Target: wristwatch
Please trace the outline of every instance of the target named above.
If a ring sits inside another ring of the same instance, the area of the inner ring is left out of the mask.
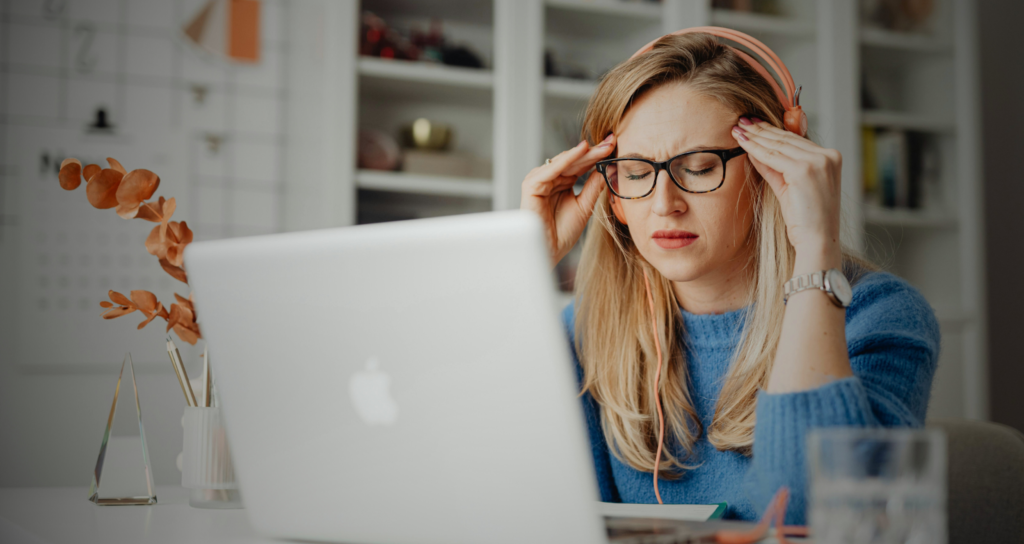
[[[852,289],[844,274],[837,268],[809,273],[793,277],[784,284],[784,304],[792,294],[809,289],[816,288],[826,292],[834,304],[844,308],[848,307],[852,299]]]

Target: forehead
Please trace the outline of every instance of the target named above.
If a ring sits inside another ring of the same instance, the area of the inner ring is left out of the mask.
[[[723,144],[732,148],[731,127],[736,123],[738,114],[713,97],[693,91],[690,86],[677,82],[661,85],[648,91],[635,101],[623,117],[615,131],[618,141],[618,154],[639,153],[652,158],[666,159],[669,153],[677,153],[699,146]]]

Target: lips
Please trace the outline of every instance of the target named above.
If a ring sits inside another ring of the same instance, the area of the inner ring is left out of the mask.
[[[664,249],[678,249],[692,244],[699,237],[696,234],[682,230],[659,230],[652,233],[652,238],[657,245]]]

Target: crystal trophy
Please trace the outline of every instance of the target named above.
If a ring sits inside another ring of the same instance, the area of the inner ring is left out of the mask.
[[[99,505],[139,505],[156,504],[156,499],[148,450],[145,438],[138,393],[131,356],[127,354],[121,368],[110,412],[89,491],[89,500]],[[126,364],[130,372],[134,398],[122,398],[119,393]]]

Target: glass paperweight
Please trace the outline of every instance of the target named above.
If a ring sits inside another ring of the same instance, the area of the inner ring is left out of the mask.
[[[102,442],[89,491],[89,500],[99,505],[143,505],[154,504],[158,501],[155,494],[149,455],[144,432],[138,393],[131,356],[127,354],[122,365]],[[132,394],[120,395],[125,366],[130,370]]]

